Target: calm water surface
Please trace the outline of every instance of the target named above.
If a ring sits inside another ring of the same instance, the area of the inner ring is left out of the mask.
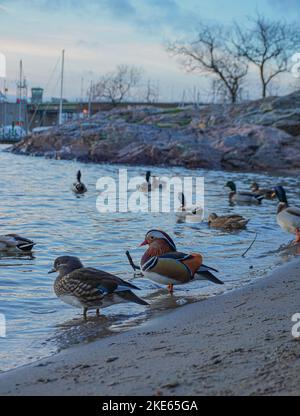
[[[33,257],[0,255],[0,313],[5,314],[7,326],[7,338],[0,338],[0,372],[52,354],[75,344],[87,342],[138,325],[167,310],[226,291],[235,289],[265,275],[278,265],[287,261],[295,255],[295,251],[283,248],[291,241],[292,236],[281,231],[276,222],[276,202],[266,200],[261,207],[248,206],[230,207],[228,203],[228,191],[223,186],[228,179],[236,181],[240,189],[249,189],[250,181],[257,180],[263,187],[271,187],[279,183],[287,187],[290,203],[300,203],[300,179],[295,177],[287,178],[253,174],[228,173],[199,170],[152,168],[156,175],[196,175],[205,177],[205,217],[210,212],[221,214],[238,212],[251,220],[246,230],[232,233],[209,229],[206,223],[196,224],[178,223],[174,214],[100,214],[96,209],[97,192],[95,185],[98,178],[105,175],[117,177],[120,166],[97,165],[13,155],[2,151],[5,147],[0,145],[1,189],[0,212],[0,234],[15,232],[33,239],[38,243],[33,253]],[[205,263],[220,269],[219,277],[227,283],[221,287],[200,281],[176,289],[173,297],[169,296],[164,288],[142,278],[136,279],[135,283],[142,289],[138,294],[150,302],[150,308],[132,304],[117,305],[103,310],[103,315],[99,319],[92,316],[87,322],[83,321],[80,310],[64,304],[57,299],[53,291],[54,275],[47,274],[55,258],[63,254],[79,256],[85,265],[101,268],[125,279],[133,279],[133,274],[124,253],[128,248],[137,262],[144,251],[136,246],[144,239],[145,232],[152,228],[160,228],[168,231],[177,243],[177,249],[204,253]],[[78,167],[83,171],[83,179],[89,190],[85,196],[79,198],[73,195],[70,188]],[[129,175],[144,175],[146,167],[129,167]],[[240,257],[253,240],[257,231],[259,237],[245,258]]]

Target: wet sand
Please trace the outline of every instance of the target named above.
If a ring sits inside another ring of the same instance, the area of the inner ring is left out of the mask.
[[[300,395],[300,339],[293,338],[291,331],[293,324],[290,318],[296,313],[300,313],[300,258],[286,265],[278,269],[265,279],[259,280],[244,288],[200,302],[185,306],[159,317],[136,329],[88,344],[72,348],[54,356],[0,375],[0,395]]]

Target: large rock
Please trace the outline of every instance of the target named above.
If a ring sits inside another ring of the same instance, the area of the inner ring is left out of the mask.
[[[165,109],[149,107],[130,107],[103,112],[83,122],[72,122],[39,134],[30,136],[11,148],[12,152],[63,159],[75,159],[88,162],[108,162],[112,163],[164,165],[183,166],[197,168],[278,172],[300,169],[300,122],[300,92],[284,97],[272,97],[268,99],[235,105],[210,105],[199,107]]]

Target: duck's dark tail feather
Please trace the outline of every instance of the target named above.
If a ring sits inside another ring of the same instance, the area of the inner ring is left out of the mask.
[[[216,271],[215,269],[209,268],[206,266],[202,265],[200,269],[196,272],[197,277],[198,275],[198,280],[208,280],[216,284],[224,284],[224,282],[223,282],[214,275],[209,269]]]
[[[132,291],[128,290],[129,291],[123,291],[117,292],[118,296],[122,297],[125,300],[129,302],[133,302],[142,305],[149,305],[147,302],[135,295]]]
[[[37,244],[35,243],[22,243],[24,244],[19,244],[17,247],[21,250],[25,252],[29,251],[33,250],[31,249]]]

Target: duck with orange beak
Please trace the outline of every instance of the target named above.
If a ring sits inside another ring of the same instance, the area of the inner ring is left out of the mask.
[[[173,289],[174,285],[183,285],[195,280],[208,280],[216,284],[223,284],[223,282],[213,275],[212,271],[217,272],[217,270],[207,266],[203,265],[203,259],[201,254],[195,253],[188,254],[177,251],[176,245],[170,236],[162,230],[150,230],[146,235],[145,239],[141,246],[148,245],[148,248],[142,257],[140,267],[133,265],[133,267],[140,269],[143,275],[147,278],[159,284],[166,284],[170,293],[173,293]]]

